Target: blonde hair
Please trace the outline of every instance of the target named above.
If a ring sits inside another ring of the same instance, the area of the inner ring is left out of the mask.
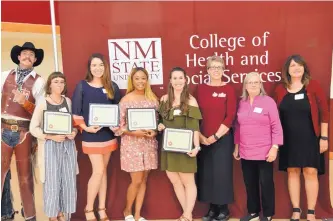
[[[152,90],[150,85],[149,82],[149,77],[148,73],[146,69],[141,67],[135,67],[137,68],[132,68],[132,69],[128,78],[128,84],[126,94],[130,93],[130,92],[134,91],[133,78],[134,74],[138,72],[138,71],[142,71],[146,76],[147,77],[147,81],[145,89],[145,97],[149,100],[157,101],[158,100],[157,97]]]
[[[211,63],[214,62],[218,62],[222,64],[223,71],[225,68],[225,64],[223,59],[219,56],[214,55],[212,56],[207,59],[206,67],[208,70],[211,66]]]
[[[241,98],[244,100],[247,100],[249,95],[246,89],[246,85],[251,78],[253,77],[257,77],[259,78],[260,86],[260,91],[259,95],[262,96],[266,95],[266,93],[264,89],[263,84],[261,80],[260,76],[258,72],[251,72],[247,74],[243,82],[243,86]]]

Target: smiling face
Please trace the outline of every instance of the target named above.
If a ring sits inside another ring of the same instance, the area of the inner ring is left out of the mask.
[[[99,58],[93,58],[91,61],[90,67],[90,71],[93,76],[94,77],[101,78],[103,76],[105,68],[104,65],[103,61]]]
[[[64,90],[65,86],[65,82],[64,78],[58,77],[52,79],[49,88],[50,86],[50,90],[51,94],[62,94]]]
[[[147,83],[148,79],[146,74],[142,71],[140,70],[136,72],[133,76],[132,80],[133,86],[135,89],[136,90],[141,91],[145,90]]]
[[[212,61],[210,64],[209,68],[208,66],[208,73],[211,79],[214,80],[220,80],[222,78],[223,70],[223,64],[219,62],[215,61]]]
[[[260,94],[261,87],[261,83],[260,79],[258,75],[254,75],[250,77],[249,76],[249,80],[248,78],[245,87],[246,85],[246,91],[247,91],[249,95],[253,95],[255,96]]]
[[[176,70],[178,71],[174,71],[171,73],[171,77],[170,82],[172,86],[175,91],[182,91],[186,83],[186,78],[183,72]]]
[[[20,60],[20,64],[21,68],[25,69],[32,68],[34,63],[35,63],[37,59],[36,59],[34,51],[30,50],[22,50],[19,56],[18,57],[19,62]]]
[[[302,77],[304,73],[304,66],[300,64],[299,64],[293,60],[291,60],[288,70],[289,75],[290,73],[291,78],[302,78]]]

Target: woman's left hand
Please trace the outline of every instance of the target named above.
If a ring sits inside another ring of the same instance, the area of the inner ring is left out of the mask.
[[[274,147],[271,147],[271,148],[269,152],[266,156],[267,157],[266,161],[268,162],[272,162],[275,161],[275,160],[277,156],[278,149]]]
[[[329,141],[320,139],[320,144],[319,142],[320,146],[320,153],[323,153],[328,150],[328,142]]]
[[[216,140],[214,136],[212,134],[211,136],[207,138],[207,140],[209,144],[210,145],[216,142]]]
[[[187,154],[191,157],[196,157],[197,153],[198,155],[199,150],[195,148],[193,149],[189,152]]]

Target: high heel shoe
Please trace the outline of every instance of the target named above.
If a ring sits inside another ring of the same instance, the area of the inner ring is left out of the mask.
[[[103,218],[102,219],[100,215],[98,212],[99,221],[109,221],[111,220],[107,217],[109,216],[107,216]],[[106,211],[106,208],[98,208],[98,211],[104,211],[102,210]]]
[[[300,216],[302,212],[300,208],[293,208],[293,212],[301,213],[300,214]],[[291,217],[290,221],[298,221],[301,219],[292,219]]]
[[[89,210],[85,209],[84,212],[85,214],[90,213],[94,213],[94,211],[93,210]],[[99,221],[95,218],[91,219],[85,221]]]
[[[315,215],[315,210],[308,209],[307,214],[311,214]],[[311,220],[306,220],[309,221]]]

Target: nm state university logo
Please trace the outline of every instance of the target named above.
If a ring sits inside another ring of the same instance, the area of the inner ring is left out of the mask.
[[[162,57],[161,42],[161,38],[137,38],[133,39],[108,39],[108,45],[110,62],[110,66],[111,76],[112,80],[117,83],[120,89],[127,89],[127,79],[130,72],[133,67],[143,67],[148,71],[149,75],[149,80],[151,85],[159,85],[163,84],[163,72]]]

